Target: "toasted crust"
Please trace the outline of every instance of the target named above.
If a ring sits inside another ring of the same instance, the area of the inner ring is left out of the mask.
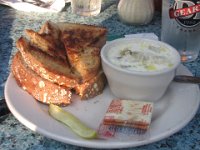
[[[45,34],[53,36],[54,39],[59,39],[60,37],[61,31],[58,25],[57,24],[50,21],[48,21],[44,23],[38,32],[40,34]]]
[[[39,32],[36,32],[32,30],[28,29],[25,30],[26,35],[28,36],[32,45],[34,45],[43,51],[47,53],[52,56],[61,58],[64,60],[66,60],[66,54],[64,45],[61,41],[60,39],[61,33],[60,29],[55,24],[47,22],[48,23],[45,23]]]
[[[68,42],[69,41],[72,46],[81,45],[90,45],[101,48],[106,42],[106,38],[107,30],[106,28],[92,25],[79,24],[69,23],[56,23],[56,24],[50,21],[47,21],[41,28],[38,33],[38,34],[43,35],[48,35],[52,37],[53,37],[54,41],[60,45],[59,41],[60,42]]]
[[[95,47],[85,47],[83,48],[79,48],[78,50],[75,48],[68,48],[67,50],[67,54],[69,62],[74,71],[81,75],[82,79],[82,82],[85,82],[89,80],[95,76],[98,72],[100,69],[101,64],[100,57],[100,49]]]
[[[70,104],[71,100],[71,91],[70,91],[66,88],[52,83],[42,78],[36,74],[29,68],[25,65],[19,52],[14,56],[13,61],[11,66],[12,72],[19,86],[23,88],[25,90],[37,100],[43,103],[47,104],[51,103],[62,106],[66,106],[66,105]]]
[[[80,47],[89,46],[97,47],[101,48],[106,42],[106,35],[107,31],[105,28],[101,27],[94,26],[88,25],[84,25],[78,24],[80,25],[74,24],[65,24],[61,27],[60,27],[62,32],[61,38],[65,46],[65,48],[70,47],[77,47],[82,46]],[[58,25],[60,26],[62,25]]]
[[[81,75],[83,83],[93,78],[97,74],[100,69],[101,64],[100,59],[100,48],[105,44],[106,40],[106,36],[107,30],[104,28],[95,26],[78,24],[71,24],[67,23],[69,24],[61,24],[57,25],[60,27],[62,33],[61,38],[65,46],[66,51],[68,60],[70,64],[74,71]]]
[[[61,59],[55,58],[30,45],[28,41],[22,37],[17,41],[17,47],[20,51],[22,55],[23,59],[28,66],[41,77],[59,85],[61,85],[71,88],[75,87],[79,81],[80,80],[78,75],[74,74],[69,66],[66,62]]]
[[[82,100],[84,100],[92,98],[102,93],[104,88],[106,84],[106,78],[103,72],[101,71],[100,71],[97,76],[96,76],[92,79],[87,82],[86,82],[75,87],[75,90],[78,95],[79,95]]]

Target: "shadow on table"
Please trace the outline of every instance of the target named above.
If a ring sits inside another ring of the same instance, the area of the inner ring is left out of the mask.
[[[119,0],[109,0],[111,1],[107,1],[106,4],[107,5],[102,5],[101,12],[105,11],[105,10],[114,4],[118,5],[117,4],[119,3]]]

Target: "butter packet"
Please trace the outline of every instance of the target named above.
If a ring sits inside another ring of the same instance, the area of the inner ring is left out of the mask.
[[[108,125],[115,125],[132,127],[146,130],[147,129],[148,129],[151,122],[152,113],[153,109],[153,103],[149,102],[140,101],[126,100],[113,100],[110,105],[105,115],[103,120],[103,124]]]
[[[102,123],[99,128],[99,134],[104,137],[108,138],[115,137],[132,137],[137,139],[143,137],[141,138],[147,137],[148,134],[147,129],[149,128],[151,121],[153,109],[153,103],[149,102],[140,101],[126,100],[121,100],[117,99],[119,100],[112,100],[112,101],[103,119]]]
[[[98,131],[98,135],[100,139],[117,139],[121,141],[133,140],[134,141],[142,141],[142,140],[150,138],[150,130],[139,129],[137,128],[123,126],[111,125],[104,125],[103,123],[101,124],[100,125]]]

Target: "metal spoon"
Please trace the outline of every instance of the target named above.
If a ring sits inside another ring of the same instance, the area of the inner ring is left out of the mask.
[[[175,82],[188,83],[200,84],[200,77],[197,77],[185,75],[176,75],[174,79]]]

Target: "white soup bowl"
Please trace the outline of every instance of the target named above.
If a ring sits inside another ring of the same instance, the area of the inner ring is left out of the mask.
[[[124,99],[141,100],[154,102],[158,100],[163,96],[173,79],[175,75],[176,70],[180,63],[180,56],[176,49],[165,43],[158,41],[140,38],[124,38],[115,40],[109,42],[102,48],[101,53],[101,58],[103,70],[107,78],[109,86],[112,92],[116,97],[120,99]],[[112,53],[111,50],[116,49],[129,47],[131,46],[134,50],[134,45],[140,44],[142,43],[147,46],[150,45],[150,47],[155,46],[156,48],[160,47],[161,49],[164,48],[165,50],[170,52],[169,60],[172,60],[172,66],[165,68],[152,71],[148,71],[128,70],[117,65],[112,63],[107,55]]]

